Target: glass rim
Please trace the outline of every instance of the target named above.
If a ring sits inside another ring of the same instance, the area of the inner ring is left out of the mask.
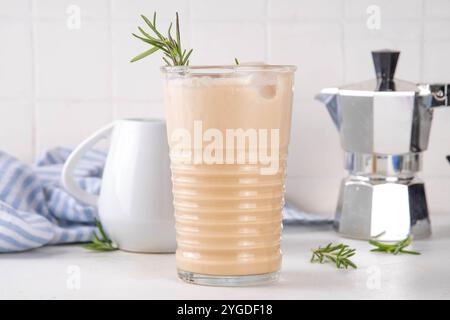
[[[270,72],[291,73],[295,72],[298,68],[294,65],[282,65],[260,64],[242,64],[238,65],[204,65],[182,66],[162,66],[160,69],[163,73],[182,74],[216,75],[225,74],[231,74],[241,72]]]
[[[167,122],[164,120],[166,119],[154,117],[130,117],[128,118],[124,118],[116,120],[118,122],[124,122],[141,123],[160,124]]]

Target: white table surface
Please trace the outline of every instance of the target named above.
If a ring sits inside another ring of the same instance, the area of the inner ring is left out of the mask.
[[[285,227],[283,238],[283,246],[284,256],[281,279],[278,283],[265,286],[234,288],[205,287],[187,284],[177,279],[175,271],[175,258],[173,254],[136,254],[118,251],[105,253],[90,252],[76,245],[52,246],[17,254],[0,254],[0,299],[22,298],[43,299],[101,299],[105,298],[156,299],[353,299],[450,299],[450,214],[436,214],[432,216],[433,232],[431,239],[414,241],[413,248],[422,252],[422,256],[401,255],[395,256],[369,252],[370,246],[364,241],[342,239],[328,227]],[[359,268],[355,270],[338,270],[331,265],[310,264],[310,249],[330,241],[343,241],[358,250],[354,260]]]

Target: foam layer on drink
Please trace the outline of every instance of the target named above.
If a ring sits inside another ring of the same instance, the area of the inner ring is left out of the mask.
[[[175,129],[184,128],[193,138],[195,134],[195,122],[201,121],[203,130],[213,128],[222,132],[225,139],[227,129],[256,129],[279,130],[279,142],[277,146],[278,166],[274,174],[262,175],[260,170],[268,164],[256,163],[217,163],[211,164],[188,162],[185,156],[171,154],[171,164],[178,249],[176,255],[177,267],[182,270],[196,273],[212,275],[251,275],[275,272],[279,270],[281,263],[280,243],[286,157],[289,138],[292,98],[293,73],[258,72],[249,74],[237,74],[223,77],[205,76],[194,76],[170,78],[166,79],[165,98],[169,144],[173,151],[176,142],[170,140]],[[235,143],[232,151],[236,155],[240,152],[244,152],[248,160],[251,148],[239,146]],[[204,151],[211,140],[203,141],[200,148]],[[229,152],[224,141],[222,151],[223,155]],[[191,156],[197,151],[192,144]],[[273,146],[269,145],[268,151],[271,155]]]

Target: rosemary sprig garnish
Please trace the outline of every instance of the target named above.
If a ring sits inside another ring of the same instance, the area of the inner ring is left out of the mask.
[[[234,58],[236,66],[237,65],[239,65],[240,64],[238,59],[236,58]]]
[[[392,254],[396,255],[400,253],[416,255],[420,255],[421,253],[416,251],[406,250],[404,249],[407,247],[411,244],[413,240],[413,236],[408,236],[407,238],[396,243],[392,244],[381,243],[381,242],[374,240],[369,240],[370,244],[376,247],[377,248],[372,249],[371,252],[379,252]]]
[[[337,268],[339,269],[351,267],[355,269],[358,267],[350,259],[350,257],[354,256],[356,252],[356,249],[351,249],[348,245],[342,244],[333,245],[331,242],[327,246],[318,248],[313,250],[312,251],[311,263],[317,262],[321,263],[325,263],[327,261],[335,263]]]
[[[150,45],[151,48],[131,59],[131,63],[144,58],[160,50],[164,55],[162,58],[168,66],[180,66],[189,65],[189,58],[193,50],[186,51],[186,49],[182,49],[179,19],[178,13],[176,13],[175,33],[175,38],[172,37],[171,31],[173,24],[171,22],[166,36],[159,32],[156,26],[156,11],[151,22],[145,15],[140,15],[146,24],[154,34],[153,36],[140,27],[138,29],[142,35],[133,34],[133,36]]]
[[[100,251],[113,251],[118,250],[118,249],[107,236],[100,221],[96,220],[95,219],[95,223],[100,233],[101,237],[100,239],[94,231],[94,238],[91,243],[83,245],[82,246],[83,248],[91,250]]]

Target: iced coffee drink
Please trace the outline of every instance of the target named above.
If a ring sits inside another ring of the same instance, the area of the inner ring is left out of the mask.
[[[209,285],[246,285],[276,280],[281,264],[280,240],[282,225],[282,210],[284,199],[284,185],[291,120],[293,92],[294,66],[250,65],[214,67],[168,67],[162,69],[165,75],[165,103],[170,151],[177,239],[176,261],[179,275],[184,281]]]

